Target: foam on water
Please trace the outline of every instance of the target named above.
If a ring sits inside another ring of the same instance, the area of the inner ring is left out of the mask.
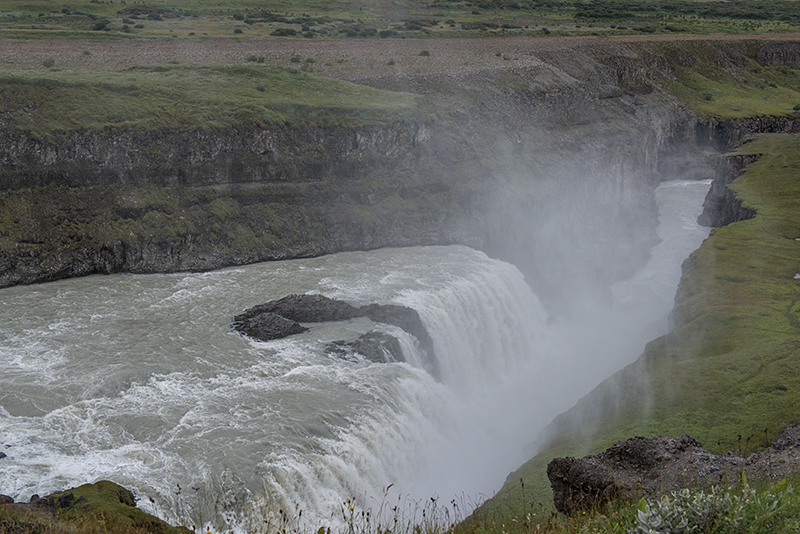
[[[347,498],[372,509],[390,484],[394,494],[419,499],[468,495],[471,501],[498,488],[509,471],[517,466],[520,450],[565,405],[563,373],[570,373],[570,395],[583,395],[600,370],[623,364],[596,362],[598,341],[579,321],[554,326],[516,268],[461,246],[344,253],[319,258],[262,264],[197,274],[99,276],[0,290],[0,448],[9,456],[0,463],[0,492],[21,499],[107,478],[134,490],[142,508],[176,523],[246,531],[273,517],[279,507],[303,512],[306,526],[335,525]],[[418,311],[432,338],[441,379],[433,379],[414,338],[398,328],[363,319],[315,325],[301,335],[265,343],[246,339],[230,330],[230,319],[243,309],[293,293],[318,293],[359,305],[374,303],[407,305]],[[386,364],[332,358],[323,350],[329,341],[354,338],[375,329],[398,337],[406,362]],[[660,283],[659,274],[640,273],[641,281],[614,289],[625,306],[639,298],[630,288]],[[585,338],[586,347],[561,343]],[[575,376],[594,371],[583,383]]]
[[[17,499],[107,477],[133,488],[144,506],[174,521],[214,524],[217,528],[254,525],[275,506],[302,507],[309,518],[328,522],[346,496],[364,500],[391,484],[406,492],[429,466],[430,448],[453,449],[451,444],[465,437],[459,402],[488,381],[495,385],[508,365],[534,358],[530,332],[543,327],[544,312],[515,268],[463,247],[433,247],[344,254],[310,260],[258,265],[204,274],[95,277],[3,291],[8,331],[0,347],[6,370],[2,376],[0,430],[9,458],[0,465],[1,489]],[[361,305],[372,302],[405,304],[417,308],[435,341],[438,363],[448,370],[439,383],[424,371],[425,363],[412,337],[396,327],[374,324],[366,319],[318,325],[296,337],[264,343],[247,340],[229,330],[230,317],[243,308],[294,292],[315,292]],[[335,339],[351,339],[374,328],[398,337],[407,363],[381,365],[332,359],[324,353],[324,344]],[[42,404],[32,407],[13,396],[42,396]],[[30,310],[15,318],[14,309]]]

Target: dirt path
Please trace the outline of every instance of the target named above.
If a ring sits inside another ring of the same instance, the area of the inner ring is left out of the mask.
[[[734,41],[755,39],[770,40],[799,40],[800,33],[758,35],[650,35],[607,37],[532,37],[465,39],[410,39],[334,40],[272,39],[268,40],[204,39],[127,40],[123,41],[75,40],[0,40],[0,70],[40,68],[45,60],[53,59],[55,68],[70,69],[123,69],[134,65],[168,63],[189,64],[227,64],[246,63],[248,56],[264,57],[268,65],[291,65],[291,56],[299,56],[302,61],[312,57],[314,73],[347,80],[391,74],[454,73],[478,69],[526,66],[538,63],[537,54],[560,49],[616,43],[692,40]],[[427,50],[430,55],[419,55]]]

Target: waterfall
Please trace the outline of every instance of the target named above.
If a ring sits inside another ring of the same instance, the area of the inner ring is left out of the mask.
[[[639,355],[648,324],[660,329],[680,274],[680,262],[706,235],[692,227],[709,183],[677,182],[658,189],[674,197],[687,213],[661,201],[660,245],[653,250],[653,260],[629,281],[611,288],[609,302],[593,303],[563,319],[547,322],[544,310],[515,267],[463,246],[423,247],[342,253],[318,258],[258,264],[205,273],[95,276],[0,290],[0,449],[8,456],[0,461],[0,492],[21,500],[108,478],[134,491],[143,509],[177,524],[213,527],[215,531],[256,531],[288,509],[309,530],[341,523],[343,509],[375,510],[384,502],[409,502],[462,495],[473,504],[500,487],[507,473],[519,466],[521,449],[553,418],[604,378]],[[435,355],[420,353],[415,339],[401,329],[365,319],[310,325],[305,333],[265,343],[244,338],[231,329],[231,319],[243,309],[293,293],[318,293],[354,304],[401,304],[417,310],[433,341]],[[406,363],[375,364],[367,360],[339,359],[325,352],[328,342],[353,339],[375,330],[397,337],[403,349]],[[425,370],[430,357],[436,357],[438,379]],[[672,230],[664,220],[679,213]]]
[[[20,499],[106,478],[133,489],[142,507],[173,522],[248,530],[276,517],[276,510],[304,511],[305,524],[335,525],[347,498],[366,510],[391,484],[394,494],[411,500],[464,491],[476,494],[501,479],[494,461],[484,461],[489,448],[515,458],[519,444],[479,427],[494,423],[509,378],[543,363],[539,348],[545,327],[545,312],[515,267],[465,247],[420,247],[263,264],[199,274],[94,277],[4,290],[3,327],[0,431],[10,456],[0,464],[1,491]],[[290,293],[320,293],[361,305],[373,302],[407,305],[418,311],[434,342],[434,355],[421,354],[415,339],[401,329],[363,319],[314,325],[304,334],[265,343],[246,339],[229,330],[230,318],[241,309]],[[374,329],[398,337],[407,363],[378,364],[337,359],[325,353],[325,344],[338,339],[352,339]],[[438,381],[424,369],[429,357],[435,357],[440,370]]]

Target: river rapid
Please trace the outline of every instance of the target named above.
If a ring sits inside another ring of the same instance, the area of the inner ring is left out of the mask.
[[[550,319],[516,267],[462,246],[412,248],[342,253],[318,258],[267,263],[194,274],[96,276],[0,290],[0,452],[0,492],[19,500],[106,478],[133,490],[142,508],[169,521],[221,530],[253,531],[276,519],[279,508],[301,516],[306,529],[340,525],[343,509],[376,510],[384,498],[391,504],[458,498],[465,511],[500,487],[507,473],[520,465],[520,452],[548,422],[604,378],[637,357],[646,341],[664,332],[683,260],[709,233],[695,224],[709,181],[663,183],[656,192],[660,212],[659,243],[652,251],[652,260],[631,279],[614,285],[603,302],[591,301],[560,320]],[[230,319],[245,308],[294,293],[318,293],[354,304],[399,304],[416,309],[433,339],[439,378],[433,379],[413,337],[398,328],[364,319],[311,325],[304,334],[269,342],[257,342],[233,332]],[[375,364],[359,358],[339,359],[325,353],[325,344],[378,329],[400,339],[406,363]]]

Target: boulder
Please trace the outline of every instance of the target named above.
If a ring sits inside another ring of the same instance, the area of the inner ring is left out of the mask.
[[[685,466],[699,460],[705,462],[712,456],[691,436],[685,435],[675,439],[660,437],[647,438],[636,437],[618,442],[602,453],[581,458],[568,457],[554,459],[548,465],[547,470],[554,496],[554,503],[558,511],[570,515],[578,511],[587,510],[619,497],[632,498],[677,488],[691,480],[694,474],[685,472]]]
[[[250,308],[234,317],[232,325],[235,330],[254,338],[262,340],[275,339],[307,330],[298,323],[314,323],[349,320],[360,317],[366,317],[373,321],[397,326],[415,337],[426,361],[426,368],[435,378],[439,379],[439,372],[434,356],[433,343],[418,313],[412,308],[396,305],[371,304],[359,307],[320,295],[298,295],[294,294]],[[391,336],[387,335],[378,339],[374,333],[366,334],[363,340],[349,343],[335,341],[325,351],[343,357],[356,351],[373,361],[389,361],[384,354],[385,349],[392,355],[392,361],[403,361],[398,341]],[[276,317],[283,318],[287,322],[282,322]]]
[[[295,321],[286,318],[274,313],[268,312],[259,312],[259,313],[247,315],[243,314],[235,317],[233,326],[238,331],[250,337],[264,341],[282,338],[287,336],[301,333],[309,330]]]
[[[558,511],[568,515],[595,507],[615,498],[635,499],[642,497],[656,497],[688,486],[701,488],[724,482],[737,481],[743,472],[750,480],[783,478],[797,471],[800,464],[800,424],[782,430],[773,444],[745,457],[731,452],[724,455],[715,455],[707,452],[697,440],[687,434],[675,439],[663,437],[633,437],[616,443],[604,452],[578,459],[573,457],[556,458],[549,463],[547,471],[554,494],[554,503]]]
[[[347,360],[357,360],[356,354],[360,355],[370,361],[377,363],[388,363],[405,361],[399,341],[395,337],[385,333],[377,332],[371,332],[361,335],[356,341],[336,341],[326,345],[325,352],[330,355]]]
[[[333,299],[320,295],[290,295],[281,299],[261,304],[247,310],[242,314],[236,317],[235,320],[245,317],[266,312],[276,314],[287,319],[301,323],[311,323],[346,320],[362,316],[357,308],[345,302]]]

